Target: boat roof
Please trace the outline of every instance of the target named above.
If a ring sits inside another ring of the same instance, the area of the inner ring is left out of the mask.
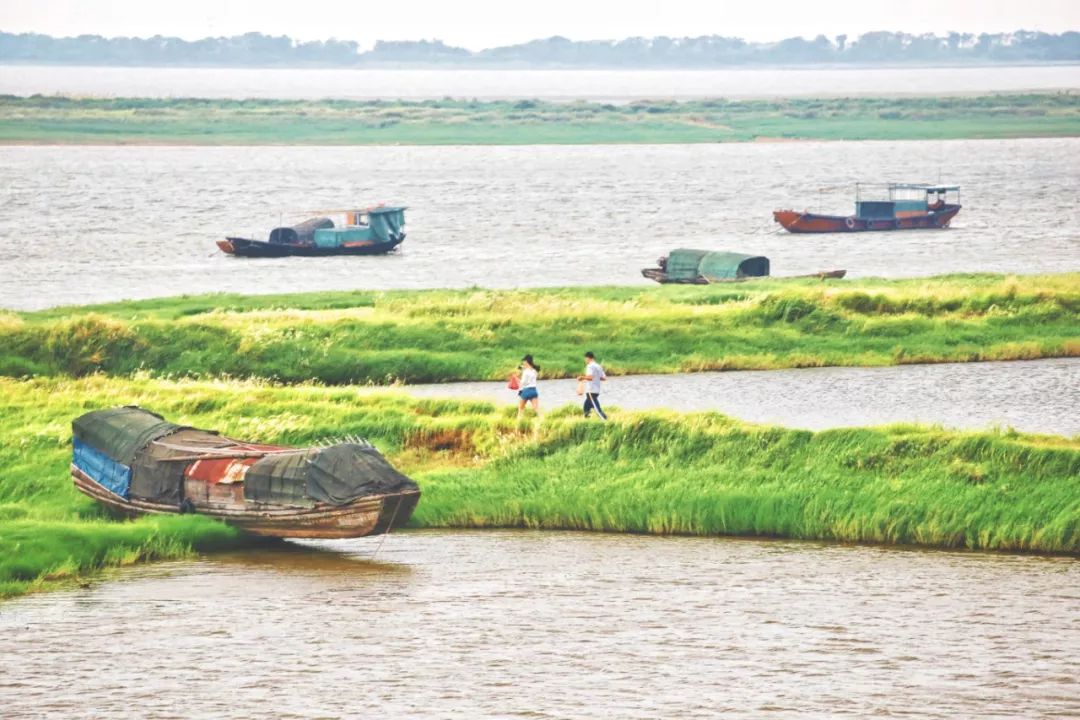
[[[363,208],[358,208],[354,207],[334,209],[320,209],[296,211],[299,213],[315,215],[322,215],[346,213],[356,213],[377,214],[403,211],[407,209],[407,206],[396,206],[381,205]]]
[[[940,185],[920,183],[890,183],[889,186],[892,189],[905,189],[924,190],[931,192],[958,191],[961,188],[957,185]]]

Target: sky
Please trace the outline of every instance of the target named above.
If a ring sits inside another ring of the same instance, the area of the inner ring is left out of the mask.
[[[147,37],[158,34],[194,39],[255,31],[305,40],[336,38],[370,46],[377,40],[435,39],[474,50],[559,35],[580,40],[666,35],[676,37],[718,34],[756,41],[772,41],[794,36],[855,35],[874,30],[922,32],[1004,32],[1021,29],[1058,33],[1080,29],[1080,0],[674,0],[652,1],[620,0],[542,0],[536,3],[511,0],[399,0],[375,2],[353,0],[1,0],[0,31],[36,32],[59,36],[86,34]]]

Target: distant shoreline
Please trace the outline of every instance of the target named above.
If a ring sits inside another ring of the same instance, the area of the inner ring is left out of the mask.
[[[68,64],[97,63],[120,66],[144,65],[246,67],[324,66],[345,68],[378,66],[531,67],[710,68],[747,65],[791,66],[901,64],[911,67],[976,63],[1080,62],[1080,33],[1071,30],[1055,33],[1018,29],[1011,32],[979,33],[947,31],[945,35],[882,30],[853,35],[818,35],[812,39],[796,36],[764,41],[712,34],[677,37],[668,36],[580,39],[552,36],[511,44],[470,49],[436,40],[377,40],[371,47],[349,39],[303,39],[252,32],[226,37],[185,38],[157,35],[150,37],[104,37],[100,35],[58,37],[37,33],[13,33],[0,30],[0,55],[9,61]]]
[[[575,72],[650,73],[710,73],[773,70],[777,71],[904,70],[926,70],[1064,67],[1080,67],[1080,60],[1023,61],[1006,60],[996,61],[981,59],[967,61],[911,62],[889,61],[854,63],[798,63],[746,62],[737,64],[704,66],[698,65],[592,65],[513,63],[502,64],[374,62],[360,65],[306,64],[284,64],[280,63],[246,64],[180,63],[173,62],[128,64],[100,62],[73,62],[0,58],[0,67],[14,67],[179,70],[291,70],[304,71],[317,70],[363,72]]]
[[[0,97],[0,145],[490,145],[675,144],[809,140],[937,140],[1080,136],[1080,92],[897,97],[668,100],[636,101],[620,104],[581,101],[561,102],[534,100],[452,100],[383,101],[160,98],[95,98],[60,96]]]

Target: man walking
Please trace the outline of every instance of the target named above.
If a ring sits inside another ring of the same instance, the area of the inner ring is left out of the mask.
[[[601,390],[601,382],[606,381],[606,374],[602,366],[596,361],[594,353],[590,351],[584,354],[586,367],[584,375],[579,376],[578,380],[585,383],[585,397],[583,405],[584,417],[589,417],[593,409],[602,420],[607,420],[607,416],[601,408],[599,398]]]

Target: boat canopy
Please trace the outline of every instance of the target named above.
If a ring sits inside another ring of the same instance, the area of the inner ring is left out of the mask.
[[[179,430],[181,426],[166,421],[159,415],[135,406],[127,406],[91,412],[77,418],[73,423],[73,438],[105,454],[115,461],[130,466],[138,453],[151,441]]]
[[[279,227],[272,230],[269,236],[269,243],[274,244],[311,244],[314,240],[314,236],[317,230],[327,228],[334,228],[334,223],[330,218],[319,217],[310,219],[293,226]]]
[[[864,183],[856,183],[856,203],[867,202],[925,201],[929,199],[952,194],[958,204],[960,187],[956,185],[950,185],[919,183],[890,183],[886,184]]]
[[[959,191],[961,187],[954,185],[936,185],[916,183],[894,183],[889,185],[890,189],[905,189],[918,190],[930,193],[937,193],[953,191]]]
[[[372,232],[380,242],[388,242],[396,239],[402,231],[405,223],[404,216],[405,207],[381,207],[368,210],[368,221]]]
[[[667,259],[665,271],[669,279],[677,281],[691,281],[701,277],[711,280],[730,280],[748,277],[764,277],[769,275],[769,260],[765,257],[725,251],[711,251],[680,248],[670,252]]]
[[[172,424],[153,412],[133,406],[89,412],[73,421],[73,464],[89,477],[120,497],[180,505],[185,497],[185,478],[203,474],[194,469],[201,462],[227,459],[247,461],[238,477],[233,463],[218,463],[222,476],[210,478],[209,482],[242,482],[245,499],[272,504],[308,508],[320,503],[340,506],[364,495],[391,493],[417,489],[417,484],[393,468],[375,448],[366,442],[349,442],[322,447],[302,449],[247,443],[230,439],[213,432]]]
[[[361,496],[400,492],[417,488],[416,483],[393,468],[372,445],[364,443],[342,443],[324,448],[311,448],[267,455],[254,463],[244,477],[244,495],[246,499],[265,503],[298,506],[311,506],[317,503],[343,505]]]
[[[317,211],[323,214],[343,213],[346,219],[344,227],[336,227],[334,221],[327,217],[315,217],[295,225],[274,228],[269,235],[269,243],[277,245],[317,245],[321,247],[335,247],[352,242],[389,242],[399,239],[405,225],[404,214],[406,207],[381,206],[362,210],[327,210]]]

